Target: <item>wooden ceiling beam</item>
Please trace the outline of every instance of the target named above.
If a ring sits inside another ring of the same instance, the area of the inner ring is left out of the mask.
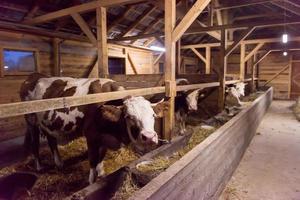
[[[214,38],[218,40],[221,40],[221,36],[220,32],[216,31],[210,31],[206,33],[208,34]],[[207,27],[207,25],[206,25],[200,21],[198,20],[195,21],[202,27]]]
[[[175,42],[179,40],[180,38],[184,33],[190,26],[204,9],[205,9],[211,0],[197,0],[192,7],[186,14],[180,22],[173,31],[172,36],[172,40]]]
[[[159,36],[163,35],[160,33],[150,33],[148,34],[144,34],[140,35],[130,36],[118,38],[112,39],[108,41],[128,41],[147,38]]]
[[[240,3],[236,3],[225,6],[220,6],[214,7],[214,10],[221,10],[219,11],[224,10],[233,9],[245,7],[261,4],[265,4],[270,2],[279,1],[281,0],[258,0],[260,1],[248,2],[250,1]]]
[[[281,26],[284,25],[300,24],[300,18],[295,18],[297,19],[291,19],[287,21],[282,20],[275,20],[256,22],[248,23],[232,24],[220,25],[212,26],[197,28],[193,28],[189,29],[184,33],[185,35],[194,34],[203,33],[211,31],[215,31],[225,29],[244,29],[248,27],[262,28],[267,27]]]
[[[157,8],[155,6],[151,6],[143,12],[127,29],[121,34],[117,37],[124,37],[126,36],[133,30],[144,20]]]
[[[272,2],[272,4],[277,6],[296,15],[299,16],[300,16],[300,8],[295,6],[292,4],[291,4],[287,1],[285,2]]]
[[[245,62],[247,62],[260,48],[266,43],[262,42],[260,43],[258,43],[255,47],[249,54],[245,56]]]
[[[24,21],[24,23],[29,24],[38,24],[50,21],[56,19],[73,14],[74,13],[82,13],[87,12],[91,10],[95,10],[98,7],[108,7],[121,5],[134,3],[143,2],[146,0],[96,0],[98,1],[94,1],[71,7],[63,9],[43,15],[27,20]]]
[[[251,34],[255,29],[254,27],[251,27],[247,29],[242,33],[241,33],[238,39],[226,49],[225,56],[227,56],[239,46],[243,40]]]
[[[97,40],[93,33],[92,32],[89,26],[81,16],[80,14],[76,13],[72,13],[71,15],[74,20],[85,34],[89,39],[91,43],[95,46],[97,46]]]

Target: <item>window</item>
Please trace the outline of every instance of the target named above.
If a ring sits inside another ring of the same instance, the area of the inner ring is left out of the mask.
[[[109,73],[110,74],[125,74],[125,58],[121,58],[109,57],[108,61]]]
[[[3,67],[4,75],[25,75],[37,71],[36,51],[32,50],[20,50],[4,48],[3,51]]]
[[[159,73],[164,73],[164,63],[159,63]]]

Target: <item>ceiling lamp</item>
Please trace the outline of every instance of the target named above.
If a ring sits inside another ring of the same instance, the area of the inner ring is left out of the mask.
[[[156,51],[165,52],[165,48],[156,46],[151,46],[150,48],[151,50]]]
[[[284,33],[282,36],[282,41],[283,43],[287,43],[288,41],[288,34]]]

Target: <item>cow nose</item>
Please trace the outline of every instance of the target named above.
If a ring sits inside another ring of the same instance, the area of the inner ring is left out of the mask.
[[[152,143],[157,144],[158,142],[158,137],[156,132],[144,131],[142,131],[141,134],[141,138],[142,142],[148,143],[150,144]]]

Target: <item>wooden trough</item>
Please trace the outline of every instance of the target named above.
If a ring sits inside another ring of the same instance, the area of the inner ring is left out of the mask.
[[[201,143],[194,148],[179,160],[172,165],[165,171],[152,180],[146,185],[131,196],[130,200],[151,199],[217,199],[236,168],[249,144],[256,132],[256,130],[268,108],[271,103],[273,95],[273,88],[269,88],[266,92],[259,97],[246,108],[217,130]],[[182,136],[177,138],[170,144],[164,145],[133,162],[128,166],[131,170],[138,163],[158,156],[169,155],[181,148],[187,143],[189,136],[185,137]],[[77,199],[74,197],[82,196],[79,199],[93,199],[103,192],[98,188],[102,188],[102,183],[95,183],[74,194],[66,199]]]

